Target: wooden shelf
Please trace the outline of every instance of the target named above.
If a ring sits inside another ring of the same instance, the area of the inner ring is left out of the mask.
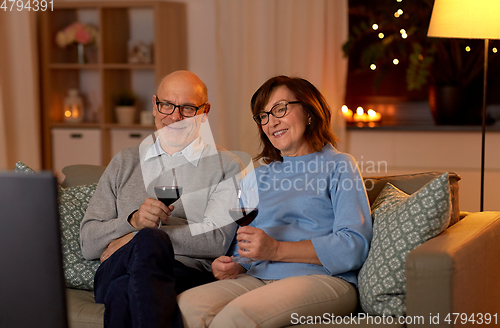
[[[78,129],[82,129],[93,128],[93,129],[102,127],[102,125],[97,123],[79,123],[59,122],[53,122],[55,123],[51,123],[51,128],[59,128]]]
[[[42,91],[43,168],[47,170],[53,169],[53,151],[52,128],[96,129],[100,130],[102,165],[107,165],[111,157],[111,143],[110,130],[119,129],[142,130],[154,130],[154,126],[146,126],[138,124],[124,125],[117,124],[114,108],[116,96],[125,91],[131,91],[138,96],[138,110],[151,110],[151,99],[157,85],[162,77],[173,71],[187,68],[187,32],[186,5],[182,3],[158,1],[118,1],[108,2],[88,1],[54,2],[54,11],[40,13],[40,32]],[[97,27],[98,32],[97,43],[93,49],[92,63],[78,64],[77,45],[70,45],[65,48],[58,47],[55,41],[57,32],[77,21]],[[63,111],[64,100],[70,88],[78,89],[83,98],[86,115],[83,123],[76,124],[64,122]],[[141,41],[152,44],[152,63],[129,63],[129,41]]]
[[[155,65],[151,64],[140,64],[120,63],[118,64],[103,64],[103,68],[108,69],[131,69],[129,70],[138,69],[155,69]]]
[[[155,130],[155,126],[153,125],[132,124],[128,125],[120,124],[116,123],[111,123],[113,124],[107,124],[103,125],[105,128],[110,129],[122,129],[141,130]]]

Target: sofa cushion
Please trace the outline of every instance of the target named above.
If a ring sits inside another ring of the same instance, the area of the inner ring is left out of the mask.
[[[67,287],[79,289],[93,290],[93,282],[95,273],[101,262],[97,260],[91,261],[84,259],[80,248],[79,235],[80,223],[84,215],[91,197],[94,194],[97,184],[93,183],[94,184],[84,185],[68,188],[58,187],[58,193],[60,224],[64,274]],[[15,172],[29,173],[32,174],[36,172],[21,162],[15,164]]]
[[[89,165],[82,164],[78,165],[73,165],[67,166],[62,169],[62,173],[64,174],[65,178],[61,185],[61,186],[65,188],[88,184],[97,183],[99,180],[106,167],[105,166]]]
[[[73,289],[67,289],[67,306],[68,318],[71,328],[103,328],[104,304],[99,304],[94,302],[94,296],[93,292]]]
[[[410,195],[432,180],[442,175],[445,172],[430,171],[432,172],[426,172],[409,174],[393,175],[370,177],[365,177],[364,180],[370,204],[373,204],[378,195],[387,183],[390,183],[399,189]],[[459,199],[459,187],[458,182],[461,178],[456,172],[448,172],[449,178],[450,191],[452,206],[452,211],[449,225],[451,226],[460,220]]]
[[[449,224],[451,209],[451,203],[449,181],[449,175],[445,173],[430,182],[410,196],[390,183],[386,184],[372,205],[373,229],[373,237],[367,260],[361,269],[358,278],[361,305],[364,311],[373,315],[400,316],[405,315],[406,310],[405,301],[406,286],[405,265],[408,253],[418,246],[442,232]]]

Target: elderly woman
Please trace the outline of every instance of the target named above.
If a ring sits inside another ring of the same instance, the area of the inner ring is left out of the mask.
[[[249,225],[240,227],[237,232],[238,247],[232,254],[254,259],[251,263],[241,264],[233,262],[230,256],[221,256],[212,263],[213,274],[219,281],[191,289],[179,295],[178,301],[187,327],[280,327],[306,321],[308,316],[321,316],[326,322],[333,316],[348,315],[357,309],[357,272],[366,259],[372,234],[372,225],[368,200],[362,179],[353,156],[335,150],[336,137],[330,129],[331,112],[321,93],[307,80],[278,75],[264,83],[254,94],[251,101],[253,117],[259,128],[263,150],[257,157],[267,164],[259,167],[241,181],[242,189],[251,186],[257,188],[259,198],[257,218]]]

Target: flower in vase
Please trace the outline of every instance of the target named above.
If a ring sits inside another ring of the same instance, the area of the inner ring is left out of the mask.
[[[87,25],[79,22],[75,22],[65,28],[57,33],[56,38],[56,42],[59,47],[63,48],[73,43],[76,43],[86,45],[96,43],[97,39],[97,28],[91,25]]]

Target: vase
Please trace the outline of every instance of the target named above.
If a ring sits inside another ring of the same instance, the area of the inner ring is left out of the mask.
[[[86,62],[85,46],[84,45],[79,43],[78,45],[77,43],[78,57],[78,63],[81,64],[85,64]]]
[[[451,85],[438,86],[429,86],[429,103],[432,115],[434,120],[437,125],[457,125],[466,124],[467,115],[466,114],[468,105],[467,98],[467,93],[464,87]]]
[[[476,90],[469,86],[446,85],[438,86],[429,86],[429,103],[432,115],[436,125],[481,125],[482,119],[481,109],[482,103],[482,99],[481,90]],[[486,124],[491,124],[495,121],[488,115],[486,118]]]

